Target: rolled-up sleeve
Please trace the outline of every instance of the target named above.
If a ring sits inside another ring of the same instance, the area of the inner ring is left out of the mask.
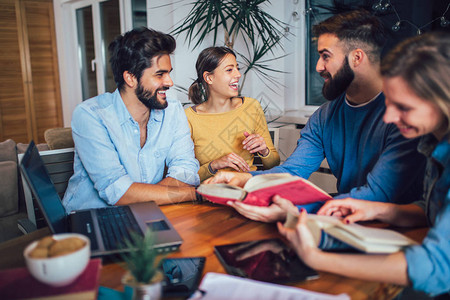
[[[75,110],[72,122],[72,130],[76,151],[86,171],[86,175],[90,178],[101,199],[110,205],[114,205],[125,193],[129,188],[133,182],[123,165],[115,146],[110,137],[107,127],[103,125],[101,120],[83,107],[79,107]]]
[[[438,295],[450,290],[450,199],[450,190],[446,197],[446,204],[438,215],[434,226],[429,231],[421,246],[420,245],[408,247],[404,251],[408,266],[408,276],[414,289],[423,291],[429,294]]]
[[[141,145],[141,129],[139,125],[130,114],[123,101],[118,90],[113,93],[105,93],[82,103],[75,109],[72,120],[72,131],[75,144],[74,173],[70,180],[64,198],[63,203],[68,212],[79,209],[102,207],[116,204],[134,182],[150,184],[156,184],[163,179],[166,166],[167,175],[185,183],[198,186],[198,163],[194,155],[192,142],[185,114],[177,100],[168,100],[169,104],[167,108],[163,110],[152,109],[147,126],[147,138],[145,144]]]

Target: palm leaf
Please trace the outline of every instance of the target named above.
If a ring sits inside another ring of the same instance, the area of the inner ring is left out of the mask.
[[[256,49],[255,53],[250,57],[248,57],[239,53],[238,54],[244,62],[246,69],[243,74],[241,89],[244,85],[247,75],[250,71],[254,72],[257,77],[263,82],[265,86],[275,93],[278,92],[273,88],[283,86],[276,78],[275,73],[285,73],[285,72],[270,67],[269,63],[283,58],[287,56],[287,54],[272,58],[268,59],[262,60],[263,55]]]
[[[194,48],[201,44],[208,34],[213,33],[214,39],[214,44],[216,43],[218,30],[223,27],[223,28],[227,29],[227,17],[223,12],[223,7],[224,1],[220,0],[200,0],[191,3],[193,6],[185,20],[171,32],[174,35],[178,35],[186,31],[186,39],[190,44],[193,40],[197,40],[194,46]]]
[[[259,39],[269,44],[275,45],[283,35],[284,29],[287,25],[287,24],[275,18],[261,9],[259,5],[269,3],[271,2],[267,0],[242,0],[238,1],[233,1],[229,2],[230,7],[229,11],[230,17],[233,21],[229,29],[230,32],[237,31],[243,31],[244,38],[248,38],[253,46]]]

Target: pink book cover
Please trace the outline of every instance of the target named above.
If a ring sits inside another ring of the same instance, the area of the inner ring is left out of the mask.
[[[33,277],[26,268],[19,268],[3,270],[0,271],[0,299],[24,299],[42,297],[48,297],[60,295],[67,295],[90,291],[95,291],[97,294],[101,267],[101,259],[97,258],[95,259],[91,259],[84,272],[72,283],[66,286],[60,287],[54,287],[40,282]]]
[[[246,204],[258,206],[268,206],[271,204],[273,195],[278,195],[293,202],[296,205],[302,205],[320,201],[324,201],[332,199],[332,197],[305,180],[297,180],[278,185],[264,188],[248,193],[242,202]],[[203,194],[199,192],[205,198],[212,202],[225,205],[227,201],[238,201],[240,200],[224,197],[214,196]]]
[[[268,206],[272,201],[272,196],[278,195],[292,202],[296,205],[302,205],[320,201],[330,200],[333,197],[319,190],[312,185],[302,180],[298,181],[294,181],[275,186],[260,189],[247,194],[246,198],[244,199],[243,203],[259,206]]]

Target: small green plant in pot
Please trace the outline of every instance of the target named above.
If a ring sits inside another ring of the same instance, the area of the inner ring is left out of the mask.
[[[147,299],[152,300],[161,298],[163,276],[158,267],[159,264],[158,253],[154,246],[155,234],[150,230],[148,230],[143,237],[137,234],[131,234],[131,240],[125,242],[126,247],[132,249],[131,251],[123,253],[120,255],[124,262],[128,271],[122,279],[122,283],[132,289],[132,299]],[[125,291],[127,294],[127,287]]]

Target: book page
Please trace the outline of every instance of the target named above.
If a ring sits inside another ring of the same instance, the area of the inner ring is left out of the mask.
[[[312,299],[319,300],[350,300],[349,296],[345,294],[335,295],[330,295],[322,293],[314,292],[298,288],[269,283],[222,274],[216,273],[207,273],[204,277],[199,287],[199,290],[192,295],[188,300],[239,300],[243,299],[250,300],[276,300],[280,299],[291,300],[308,300]]]
[[[342,223],[338,226],[346,231],[355,236],[363,241],[373,243],[378,243],[394,245],[403,246],[415,244],[417,243],[402,234],[392,230],[386,229],[369,227],[360,225],[355,223],[353,224],[344,224]]]
[[[297,176],[293,176],[288,173],[276,173],[272,174],[265,174],[254,176],[248,180],[244,187],[247,192],[251,192],[255,190],[272,186],[293,181],[301,179]]]
[[[387,229],[370,227],[361,225],[356,223],[350,224],[346,224],[342,222],[340,218],[329,216],[318,215],[310,214],[308,216],[308,220],[313,220],[319,223],[320,228],[324,229],[336,226],[344,230],[353,235],[357,238],[363,241],[373,243],[379,243],[397,245],[404,246],[413,244],[417,244],[415,242],[402,234],[392,230]]]
[[[319,215],[309,214],[307,223],[316,241],[320,238],[322,230],[339,240],[362,251],[370,253],[391,253],[399,251],[404,246],[416,244],[414,241],[403,235],[392,230],[386,229],[369,227],[354,223],[352,224],[344,224],[341,219],[336,217]]]
[[[245,197],[246,193],[242,188],[222,183],[218,183],[220,184],[201,184],[197,189],[198,192],[203,194],[217,197],[228,198],[232,199],[241,200]]]
[[[363,240],[359,238],[347,231],[342,227],[332,227],[324,229],[325,232],[339,240],[355,248],[367,253],[393,253],[397,252],[401,250],[402,246],[398,245],[387,244],[381,243],[371,243]]]
[[[305,179],[298,176],[294,176],[287,173],[275,173],[271,174],[265,174],[254,176],[248,180],[243,189],[250,193],[251,192],[261,189],[278,185],[294,181],[300,181],[314,188],[314,189],[327,196],[330,195],[324,191],[320,188],[311,182]]]
[[[337,226],[340,224],[345,225],[342,221],[342,219],[337,217],[331,216],[312,214],[308,214],[307,217],[308,217],[308,221],[314,221],[321,229],[330,227]]]

